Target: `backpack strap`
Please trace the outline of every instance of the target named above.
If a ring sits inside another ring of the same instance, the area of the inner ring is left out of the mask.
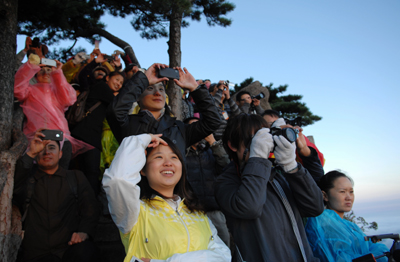
[[[98,102],[88,109],[88,111],[86,112],[84,117],[88,116],[88,115],[94,111],[94,110],[103,102],[99,101]]]
[[[269,181],[276,192],[280,198],[284,206],[291,221],[292,227],[292,229],[294,233],[304,262],[307,262],[307,258],[299,230],[294,213],[287,198],[286,194],[285,194],[283,189],[279,183],[276,179],[271,180],[273,181]]]
[[[72,171],[68,171],[67,174],[66,178],[70,187],[71,191],[72,190],[75,197],[76,202],[78,202],[78,185],[76,175],[76,171],[74,170],[70,170]]]
[[[29,206],[34,192],[36,181],[36,180],[33,175],[28,179],[27,189],[26,196],[26,197],[24,205],[24,213],[21,220],[23,223],[26,218],[28,211]]]

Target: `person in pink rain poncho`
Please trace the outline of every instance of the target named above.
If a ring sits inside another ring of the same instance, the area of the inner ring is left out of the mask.
[[[67,121],[65,117],[65,111],[76,102],[76,93],[72,86],[68,83],[61,69],[62,63],[56,60],[57,67],[52,67],[39,64],[39,56],[31,54],[28,61],[19,68],[15,76],[14,89],[14,95],[21,103],[26,119],[23,130],[29,141],[33,138],[36,131],[41,128],[48,129],[55,129],[63,131],[64,135],[63,152],[63,156],[59,164],[68,169],[69,162],[71,158],[94,147],[72,137],[71,137]],[[38,83],[33,85],[28,81],[35,76]]]

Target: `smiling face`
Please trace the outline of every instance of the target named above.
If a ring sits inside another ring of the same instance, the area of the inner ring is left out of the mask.
[[[106,77],[107,83],[110,88],[113,92],[118,92],[121,88],[123,84],[124,80],[123,76],[122,76],[118,74],[110,77],[108,76]]]
[[[333,183],[334,187],[328,190],[328,192],[323,192],[324,201],[328,202],[327,203],[327,208],[333,210],[342,218],[343,218],[345,212],[351,211],[355,197],[354,196],[353,183],[346,177],[338,177]]]
[[[55,171],[58,169],[58,165],[59,161],[62,156],[62,152],[60,149],[58,144],[54,141],[50,141],[41,152],[37,155],[36,159],[38,164],[39,169],[40,169],[46,172],[47,171]]]
[[[42,67],[40,71],[37,73],[36,78],[38,83],[50,83],[51,81],[50,74],[52,71],[51,67]]]
[[[142,175],[147,177],[148,182],[151,188],[155,190],[166,197],[172,197],[173,195],[174,188],[181,178],[182,174],[182,164],[178,156],[173,151],[169,146],[160,145],[151,151],[147,157],[146,164],[144,168],[141,172]]]
[[[166,95],[164,86],[160,83],[153,85],[146,88],[140,97],[140,98],[139,102],[141,109],[146,109],[150,111],[151,112],[159,112],[164,108],[166,99]]]

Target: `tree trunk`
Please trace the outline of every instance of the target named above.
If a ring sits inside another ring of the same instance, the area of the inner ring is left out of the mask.
[[[102,29],[92,28],[88,29],[84,31],[76,33],[78,37],[91,37],[96,34],[104,37],[117,46],[123,49],[124,52],[130,57],[132,62],[136,64],[140,67],[140,64],[134,52],[132,47],[126,42],[119,38],[113,35],[107,31]]]
[[[18,1],[12,0],[1,0],[0,5],[0,23],[2,27],[0,34],[1,43],[0,48],[0,115],[0,261],[5,262],[10,262],[15,261],[18,249],[22,239],[22,230],[20,216],[18,209],[12,207],[12,197],[13,191],[15,162],[25,149],[27,142],[26,138],[21,130],[21,125],[23,117],[22,108],[19,113],[14,115],[20,121],[15,121],[13,126],[13,97],[14,77],[16,65],[15,57],[16,49],[17,15]]]
[[[168,51],[169,57],[169,67],[181,67],[181,32],[182,16],[184,14],[175,7],[172,10],[171,18],[170,22],[169,39],[168,43],[169,47]],[[177,118],[179,120],[183,120],[181,111],[182,97],[181,88],[178,86],[171,80],[168,85],[167,93],[169,98],[169,105],[173,113]]]
[[[0,177],[6,177],[5,185],[1,188],[0,201],[0,261],[5,262],[12,262],[16,260],[18,250],[22,241],[23,235],[21,219],[21,215],[18,209],[12,205],[12,200],[14,185],[14,181],[15,163],[25,150],[27,146],[27,139],[21,130],[23,115],[22,108],[18,108],[14,115],[14,124],[12,130],[12,140],[13,144],[10,150],[3,150],[0,154]]]

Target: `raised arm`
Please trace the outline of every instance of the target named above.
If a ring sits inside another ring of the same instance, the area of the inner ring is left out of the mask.
[[[22,102],[23,101],[28,97],[30,92],[33,86],[29,84],[30,79],[34,77],[36,73],[40,71],[40,67],[38,65],[32,64],[28,61],[21,66],[15,75],[14,88],[14,95],[18,100]]]
[[[140,172],[146,161],[145,151],[151,140],[151,136],[147,134],[142,134],[142,135],[126,137],[122,142],[116,153],[110,168],[106,169],[102,182],[105,193],[106,191],[110,212],[113,220],[121,232],[125,234],[130,232],[133,227],[136,223],[139,215],[140,206],[140,202],[139,198],[140,194],[140,189],[137,185],[141,178],[140,176]]]
[[[185,139],[186,145],[190,145],[194,144],[209,135],[213,133],[220,125],[221,120],[216,106],[212,97],[205,86],[197,86],[197,83],[192,75],[188,71],[185,67],[183,71],[179,66],[178,68],[180,76],[180,80],[174,80],[180,87],[188,89],[197,106],[198,112],[202,115],[202,119],[189,125],[186,125],[185,134]]]
[[[57,99],[60,104],[61,105],[66,108],[74,104],[77,99],[75,90],[74,89],[67,81],[63,73],[62,69],[61,69],[63,64],[56,60],[57,64],[57,68],[51,73],[51,81],[53,89],[54,94],[55,94]]]

